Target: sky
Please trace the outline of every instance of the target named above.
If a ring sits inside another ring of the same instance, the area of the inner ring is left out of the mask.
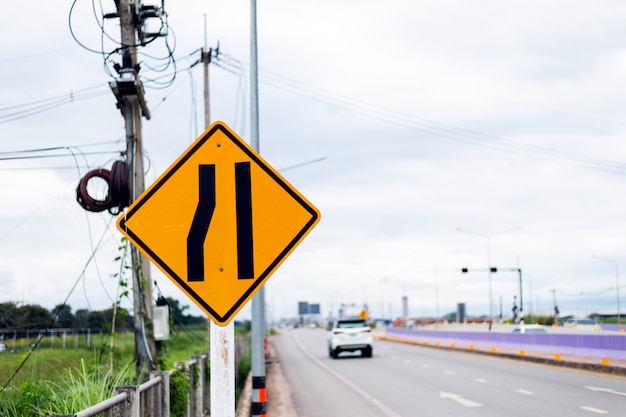
[[[298,316],[298,302],[320,303],[323,318],[337,314],[340,305],[367,306],[372,317],[396,318],[402,315],[402,296],[407,296],[410,317],[442,316],[465,302],[468,316],[509,314],[520,287],[517,269],[521,269],[524,312],[552,315],[555,299],[562,315],[615,314],[626,295],[626,197],[621,192],[626,180],[626,25],[626,3],[608,0],[478,1],[436,0],[326,0],[304,1],[268,0],[257,3],[260,154],[320,210],[323,219],[269,280],[264,288],[269,319]],[[113,51],[119,39],[119,20],[101,17],[116,10],[113,0],[39,1],[6,4],[0,17],[0,191],[0,300],[51,307],[66,302],[74,309],[107,309],[118,296],[120,234],[112,214],[86,212],[75,200],[77,183],[90,169],[111,167],[124,148],[124,121],[107,84],[113,80],[111,63],[121,60]],[[203,72],[197,62],[201,46],[219,47],[219,54],[210,67],[210,119],[223,121],[247,141],[250,136],[250,2],[238,0],[164,2],[169,34],[140,49],[141,72],[152,119],[143,121],[147,185],[154,181],[204,131]],[[202,314],[170,280],[153,267],[154,291],[179,300],[195,314]],[[501,269],[489,277],[487,266]],[[239,318],[250,318],[248,305]]]

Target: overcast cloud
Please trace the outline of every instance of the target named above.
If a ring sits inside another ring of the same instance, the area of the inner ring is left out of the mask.
[[[408,296],[411,316],[432,316],[452,311],[463,301],[470,316],[490,313],[487,272],[459,273],[460,267],[486,269],[488,234],[492,267],[523,269],[525,313],[552,314],[554,292],[562,314],[615,313],[617,309],[615,262],[626,271],[626,199],[622,190],[626,176],[626,122],[626,3],[606,0],[476,1],[271,0],[258,2],[261,154],[322,212],[322,221],[266,284],[270,318],[297,316],[297,301],[321,303],[324,317],[344,303],[367,304],[374,316],[400,316],[402,295]],[[67,19],[74,2],[71,24],[75,37],[90,49],[111,51],[120,34],[117,19],[106,21],[104,42],[95,15],[114,11],[114,2],[66,1],[39,1],[6,4],[0,17],[0,46],[3,81],[0,90],[0,300],[39,304],[49,309],[62,302],[78,282],[68,301],[73,308],[107,309],[116,296],[117,248],[120,236],[109,213],[87,213],[75,202],[75,187],[88,169],[110,166],[124,147],[124,124],[108,82],[102,55],[87,51],[72,38]],[[203,130],[202,68],[190,69],[204,43],[206,14],[208,46],[220,45],[221,66],[211,65],[211,119],[224,121],[246,140],[249,136],[249,1],[165,1],[177,72],[174,84],[157,90],[150,67],[165,50],[161,40],[142,49],[142,73],[153,119],[144,121],[143,139],[148,156],[146,182],[153,182]],[[508,315],[518,288],[517,273],[502,271],[492,275],[493,310]],[[75,98],[72,102],[26,117],[20,105],[60,96]],[[57,158],[13,159],[13,151],[60,147]],[[155,268],[152,274],[163,294],[193,304]],[[81,272],[95,249],[96,255],[82,277]],[[173,66],[158,75],[173,75]],[[287,169],[320,158],[324,160]],[[460,232],[459,227],[482,235]]]

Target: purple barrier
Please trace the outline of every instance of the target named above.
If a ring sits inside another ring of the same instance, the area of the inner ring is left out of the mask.
[[[626,332],[626,324],[619,324],[621,325],[615,324],[603,324],[599,326],[604,330],[614,331],[619,332],[620,330]]]
[[[589,356],[599,356],[626,359],[626,335],[570,334],[528,334],[493,332],[434,331],[430,330],[393,329],[387,329],[387,334],[419,339],[443,340],[460,344],[486,345],[500,347],[522,348],[530,350]]]

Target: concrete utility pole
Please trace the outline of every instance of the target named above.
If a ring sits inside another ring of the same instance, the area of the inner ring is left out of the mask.
[[[137,38],[136,33],[137,29],[132,7],[135,11],[141,9],[141,1],[121,0],[116,0],[117,12],[119,16],[121,29],[122,63],[119,73],[120,77],[117,81],[111,83],[111,87],[118,100],[118,105],[125,120],[126,142],[126,162],[129,169],[129,188],[132,203],[145,189],[144,176],[142,134],[142,116],[149,120],[150,116],[143,92],[143,86],[139,78],[136,53]],[[156,347],[153,337],[152,321],[153,317],[152,298],[152,283],[150,271],[150,262],[131,244],[131,251],[133,278],[135,345],[136,376],[141,380],[146,378],[149,372],[157,369]]]
[[[203,63],[204,71],[204,87],[205,117],[205,128],[208,128],[210,125],[210,109],[209,86],[209,65],[211,61],[212,49],[207,50],[205,46],[201,51],[201,59]]]

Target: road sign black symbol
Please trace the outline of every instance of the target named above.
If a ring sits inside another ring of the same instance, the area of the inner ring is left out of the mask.
[[[216,206],[216,177],[214,164],[199,165],[199,198],[187,239],[187,256],[188,282],[204,281],[204,244],[212,217]],[[236,223],[237,229],[237,255],[238,279],[254,279],[253,256],[252,221],[252,204],[250,162],[240,162],[235,164]]]

